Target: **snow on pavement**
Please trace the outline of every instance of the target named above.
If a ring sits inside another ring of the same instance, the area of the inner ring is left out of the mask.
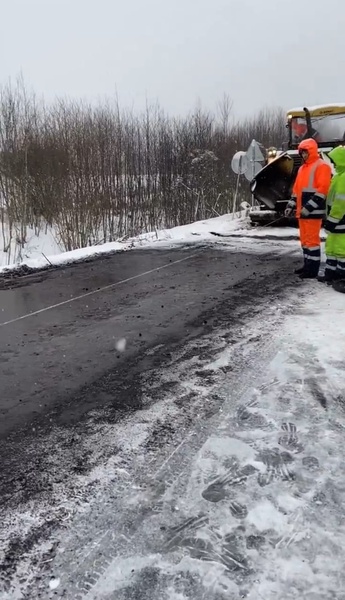
[[[132,539],[124,552],[111,562],[96,583],[80,597],[89,600],[116,598],[122,600],[144,597],[149,586],[151,600],[240,598],[274,600],[303,598],[307,600],[344,599],[345,579],[344,571],[345,523],[343,517],[345,494],[345,465],[342,453],[345,428],[344,380],[345,352],[345,296],[311,282],[302,303],[292,302],[282,325],[271,341],[276,350],[265,371],[256,373],[253,384],[243,395],[234,410],[231,393],[216,427],[197,451],[189,468],[174,478],[168,469],[165,474],[170,483],[150,518],[144,519],[136,538],[148,542],[134,547]],[[143,505],[145,492],[132,500]]]

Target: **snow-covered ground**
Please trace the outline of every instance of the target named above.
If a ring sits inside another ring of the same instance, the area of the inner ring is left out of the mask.
[[[345,429],[344,373],[345,339],[345,297],[322,287],[316,291],[310,288],[302,301],[291,305],[280,329],[273,337],[272,342],[277,350],[269,362],[264,377],[257,375],[251,387],[243,395],[234,412],[231,400],[225,408],[219,424],[196,454],[186,478],[176,480],[161,500],[164,509],[157,519],[155,533],[159,537],[159,527],[168,523],[170,528],[164,551],[148,558],[146,565],[160,564],[161,572],[168,574],[172,598],[188,598],[188,578],[192,576],[200,583],[201,598],[241,598],[273,600],[344,598],[345,580],[344,569],[345,523],[343,517],[343,507],[345,499],[345,464],[342,451]],[[107,580],[106,576],[86,599],[106,598]],[[114,576],[115,562],[108,568],[108,578],[113,580],[113,589],[121,589],[121,579]],[[137,558],[133,556],[128,560],[134,565]],[[127,560],[121,566],[125,571]]]
[[[9,269],[15,268],[19,265],[26,265],[31,268],[42,268],[50,264],[55,265],[61,265],[75,261],[79,261],[98,254],[103,254],[118,251],[125,251],[135,248],[146,248],[150,247],[165,248],[180,244],[207,242],[217,240],[210,232],[214,232],[224,235],[231,234],[232,237],[248,238],[267,237],[281,239],[298,239],[298,232],[295,228],[261,227],[251,227],[243,211],[240,217],[235,218],[230,214],[199,222],[188,225],[142,234],[135,238],[92,246],[68,252],[62,252],[52,229],[48,228],[37,235],[34,230],[28,230],[27,242],[18,255],[18,249],[12,248],[12,256],[16,255],[18,259],[8,265],[8,254],[0,250],[0,272]]]
[[[66,531],[46,540],[42,547],[25,553],[17,572],[18,589],[4,595],[5,599],[68,597],[75,600],[129,600],[145,598],[152,600],[217,600],[235,598],[275,600],[303,599],[308,600],[344,599],[345,584],[344,563],[345,529],[343,510],[345,498],[345,464],[342,453],[345,428],[344,379],[345,333],[345,296],[312,281],[285,299],[263,306],[263,318],[252,316],[240,329],[218,330],[184,348],[184,355],[172,357],[171,368],[159,373],[149,373],[147,393],[161,380],[168,390],[159,401],[119,424],[91,426],[81,448],[84,452],[107,446],[108,462],[97,465],[89,475],[74,479],[74,499],[65,480],[65,497],[59,487],[50,506],[41,506],[37,500],[10,515],[4,524],[5,531],[42,526],[43,520],[57,518],[66,523]],[[53,470],[60,468],[66,447],[58,430],[48,444],[56,449],[49,459]],[[152,447],[152,431],[172,427],[174,432],[169,442]],[[204,416],[205,407],[215,408],[214,397],[222,398],[221,407],[211,419]],[[31,582],[31,596],[21,594],[27,580]],[[188,396],[196,393],[198,400],[189,406]],[[42,452],[46,452],[46,440],[42,440]],[[39,579],[35,580],[35,569],[40,569]],[[183,411],[174,401],[182,400]]]
[[[342,452],[345,427],[344,383],[345,327],[344,319],[345,297],[320,286],[316,295],[310,287],[301,303],[297,300],[280,309],[286,313],[280,330],[262,345],[263,354],[270,357],[266,364],[263,356],[255,363],[250,385],[238,399],[234,409],[234,396],[223,380],[223,392],[229,396],[201,447],[197,447],[192,461],[188,463],[188,452],[192,446],[188,437],[153,478],[153,492],[138,488],[132,480],[127,502],[136,508],[150,506],[149,516],[138,525],[133,538],[123,530],[125,540],[117,542],[121,549],[93,584],[86,586],[79,596],[85,600],[108,599],[116,596],[117,600],[137,598],[149,588],[151,600],[182,600],[201,598],[209,600],[236,598],[283,600],[302,598],[308,600],[343,599],[345,586],[344,562],[345,528],[343,509],[345,498],[345,465]],[[219,361],[208,366],[214,370],[220,363],[224,367],[232,358],[232,353],[225,348]],[[158,494],[159,485],[165,490]],[[95,574],[88,572],[91,581]]]

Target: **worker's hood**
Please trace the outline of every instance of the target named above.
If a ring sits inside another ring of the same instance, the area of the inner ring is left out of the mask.
[[[318,147],[317,143],[314,139],[311,138],[304,140],[300,143],[298,147],[298,151],[300,152],[305,149],[308,153],[308,159],[306,160],[306,164],[309,164],[318,160],[319,156],[318,151]]]
[[[330,151],[328,155],[335,165],[336,169],[336,170],[339,174],[341,172],[345,172],[345,147],[343,146],[339,146]]]

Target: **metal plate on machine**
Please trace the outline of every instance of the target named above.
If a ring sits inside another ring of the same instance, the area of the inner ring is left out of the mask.
[[[288,200],[291,194],[291,189],[294,177],[293,178],[294,161],[286,154],[282,155],[272,162],[264,167],[255,177],[256,183],[254,193],[256,199],[264,204],[270,209],[274,209],[278,201]]]

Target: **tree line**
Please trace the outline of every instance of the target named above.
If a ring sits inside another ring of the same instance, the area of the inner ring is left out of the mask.
[[[17,245],[24,247],[28,228],[33,228],[39,233],[43,227],[53,227],[58,241],[66,251],[101,242],[128,238],[143,232],[180,225],[234,211],[233,202],[236,179],[230,168],[231,158],[237,150],[246,149],[254,137],[265,146],[280,144],[285,136],[284,112],[280,109],[264,109],[251,119],[235,120],[231,102],[225,95],[214,113],[198,107],[184,118],[171,117],[158,105],[149,106],[140,114],[121,108],[116,100],[106,100],[96,106],[80,101],[60,99],[49,105],[38,99],[20,80],[15,86],[5,85],[0,88],[0,210],[3,251],[9,248],[14,239]],[[248,181],[242,180],[240,199],[249,199]]]

